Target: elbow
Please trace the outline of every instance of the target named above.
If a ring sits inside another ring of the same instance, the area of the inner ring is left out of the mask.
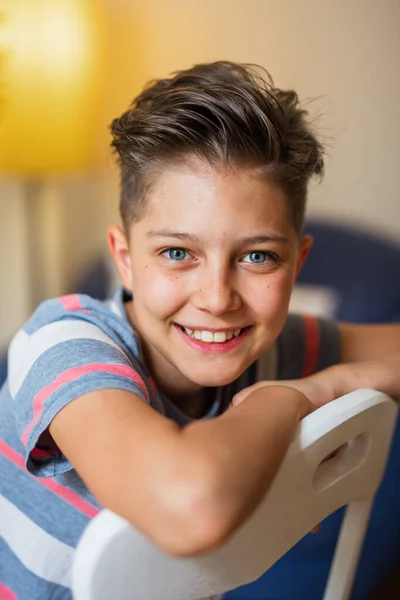
[[[221,546],[227,537],[221,529],[220,524],[211,522],[204,524],[204,521],[199,527],[199,523],[194,524],[189,521],[186,526],[179,530],[176,530],[173,535],[165,531],[159,532],[155,532],[153,541],[164,553],[177,558],[189,558],[205,554]]]
[[[169,540],[165,548],[165,552],[176,557],[193,557],[208,553],[222,546],[229,536],[231,532],[222,518],[214,514],[202,515],[199,519],[199,514],[191,513],[187,517],[187,522],[185,527],[181,531],[181,538],[175,537]]]
[[[236,528],[234,521],[232,507],[228,508],[218,468],[203,455],[193,460],[181,462],[178,468],[165,465],[153,472],[151,478],[143,478],[141,490],[126,478],[119,485],[103,487],[101,493],[94,492],[100,503],[131,523],[133,527],[141,532],[166,554],[178,557],[188,557],[202,554],[219,547]]]
[[[203,451],[190,460],[184,461],[178,468],[165,471],[163,479],[159,480],[152,496],[152,506],[153,518],[147,520],[149,527],[149,536],[155,544],[167,554],[178,557],[190,557],[206,553],[221,546],[235,528],[232,516],[232,510],[227,505],[225,492],[218,463]]]
[[[213,490],[207,485],[203,485],[198,481],[191,483],[187,481],[173,484],[169,488],[168,494],[164,494],[160,516],[160,526],[152,528],[152,539],[165,553],[177,557],[190,557],[200,555],[211,551],[221,546],[235,529],[224,511],[219,510]]]
[[[217,514],[212,499],[200,490],[198,485],[194,486],[189,490],[182,490],[182,487],[188,488],[187,481],[184,486],[173,484],[165,487],[161,495],[152,495],[142,507],[131,503],[101,502],[103,506],[117,514],[127,521],[136,529],[142,533],[156,546],[166,554],[176,557],[186,558],[206,553],[222,545],[231,531],[227,526],[225,516]]]

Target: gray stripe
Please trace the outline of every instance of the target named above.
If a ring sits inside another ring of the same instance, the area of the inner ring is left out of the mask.
[[[305,329],[303,317],[301,315],[289,314],[283,330],[277,341],[278,351],[278,360],[277,377],[279,380],[294,379],[300,378],[302,374],[305,356]]]
[[[303,315],[289,314],[283,330],[277,341],[277,379],[282,380],[301,378],[303,371],[306,358],[306,333]],[[317,318],[319,333],[319,347],[316,372],[340,362],[340,352],[341,344],[339,327],[335,321],[329,319]]]
[[[277,346],[276,341],[270,348],[261,355],[257,362],[257,370],[256,381],[268,381],[275,380],[277,377],[277,362],[278,355],[277,350]]]
[[[319,318],[318,321],[320,332],[320,344],[317,369],[319,371],[340,362],[341,358],[341,339],[340,330],[337,323],[332,320]]]

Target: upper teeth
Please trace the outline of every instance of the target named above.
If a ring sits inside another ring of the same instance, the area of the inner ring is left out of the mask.
[[[185,333],[191,337],[204,342],[209,343],[222,343],[227,341],[237,336],[241,333],[241,329],[233,331],[223,331],[213,332],[205,330],[193,330],[183,327]]]

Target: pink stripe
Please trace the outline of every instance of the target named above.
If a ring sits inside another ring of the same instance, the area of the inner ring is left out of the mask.
[[[73,491],[58,483],[53,479],[38,478],[41,484],[48,489],[88,517],[92,518],[98,514],[99,509],[90,504]]]
[[[60,297],[58,299],[63,305],[65,309],[65,310],[69,311],[78,310],[82,308],[79,298],[80,297],[76,294],[70,294],[72,295],[68,295]]]
[[[14,592],[4,584],[0,583],[0,600],[18,600],[18,599]]]
[[[63,305],[65,310],[70,311],[74,311],[79,310],[82,312],[87,313],[91,312],[87,309],[83,309],[78,295],[74,294],[76,295],[69,295],[57,298]]]
[[[4,455],[8,459],[19,467],[25,470],[25,462],[23,456],[18,453],[4,442],[4,440],[0,439],[0,453]]]
[[[107,372],[129,378],[139,385],[149,403],[148,392],[143,380],[134,369],[128,366],[119,364],[95,363],[90,364],[78,366],[70,369],[61,374],[54,382],[44,387],[35,397],[33,401],[33,406],[34,414],[33,421],[27,427],[23,433],[22,438],[22,443],[26,446],[30,432],[39,419],[46,401],[54,392],[64,385],[80,377],[90,373],[99,372]]]
[[[26,471],[25,466],[25,462],[23,456],[18,453],[4,442],[5,441],[0,439],[0,453],[3,454],[6,458],[19,467],[26,473],[27,473],[42,485],[48,489],[78,510],[90,518],[92,518],[100,511],[98,509],[86,501],[74,492],[51,479],[45,478],[39,478],[35,477]]]
[[[317,318],[306,315],[303,318],[305,328],[306,340],[305,359],[302,372],[301,377],[306,377],[316,372],[318,362],[318,358],[320,346],[320,336]]]

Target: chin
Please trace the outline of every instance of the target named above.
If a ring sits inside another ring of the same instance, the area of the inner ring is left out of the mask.
[[[201,373],[187,373],[186,375],[189,380],[198,385],[202,387],[220,387],[225,386],[231,383],[237,379],[243,373],[245,369],[243,369],[228,374],[220,371],[214,373],[209,371]]]

